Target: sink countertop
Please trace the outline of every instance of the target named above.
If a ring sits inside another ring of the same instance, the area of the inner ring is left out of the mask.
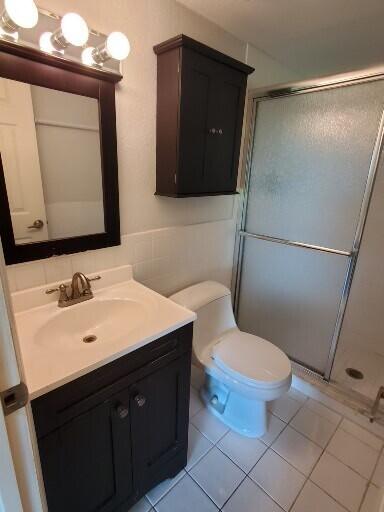
[[[52,302],[16,312],[15,318],[26,382],[31,400],[40,396],[147,344],[195,320],[195,314],[132,279],[102,287],[101,283],[93,287],[94,298],[66,308],[57,308],[57,298]],[[98,334],[98,339],[92,343],[82,342],[83,335]],[[92,317],[90,329],[85,327],[88,317]],[[47,286],[39,288],[38,293],[43,293]],[[103,332],[108,334],[108,339],[103,339]],[[112,326],[117,330],[111,333]],[[104,324],[102,317],[100,313],[104,313]]]

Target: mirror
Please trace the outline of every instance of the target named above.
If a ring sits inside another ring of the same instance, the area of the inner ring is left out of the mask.
[[[101,166],[98,101],[95,99],[6,79],[0,77],[0,148],[14,236],[16,245],[34,242],[58,239],[104,232],[103,196]]]
[[[120,244],[115,98],[115,84],[122,76],[59,59],[30,48],[23,48],[0,41],[0,225],[1,239],[7,264],[16,263],[86,250],[102,248]]]

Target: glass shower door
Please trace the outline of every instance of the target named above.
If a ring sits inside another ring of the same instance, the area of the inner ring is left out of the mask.
[[[384,83],[380,80],[261,100],[257,102],[252,158],[249,177],[248,198],[242,236],[241,265],[237,298],[238,323],[241,329],[261,336],[276,344],[294,360],[324,375],[326,371],[349,269],[356,248],[356,234],[361,218],[361,210],[384,105]]]

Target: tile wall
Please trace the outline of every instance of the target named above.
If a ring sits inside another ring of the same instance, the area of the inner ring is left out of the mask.
[[[17,291],[54,282],[69,280],[75,271],[89,273],[126,264],[132,264],[135,279],[164,295],[168,295],[186,286],[202,280],[214,279],[230,287],[235,231],[235,223],[232,219],[214,222],[165,228],[122,236],[121,246],[57,257],[22,264],[7,266],[7,272],[11,291]]]

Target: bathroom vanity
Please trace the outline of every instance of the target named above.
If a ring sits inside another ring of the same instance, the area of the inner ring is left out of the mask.
[[[192,328],[189,324],[107,365],[32,401],[32,406],[49,511],[55,512],[82,511],[127,511],[129,505],[136,501],[158,483],[177,474],[187,463],[189,389],[190,379]]]
[[[46,296],[42,287],[14,295],[16,322],[31,402],[44,484],[49,512],[126,511],[147,492],[163,480],[174,476],[187,464],[188,422],[193,313],[134,281],[129,265],[100,273],[102,278],[93,285],[94,299],[64,308],[57,308],[57,297]]]

